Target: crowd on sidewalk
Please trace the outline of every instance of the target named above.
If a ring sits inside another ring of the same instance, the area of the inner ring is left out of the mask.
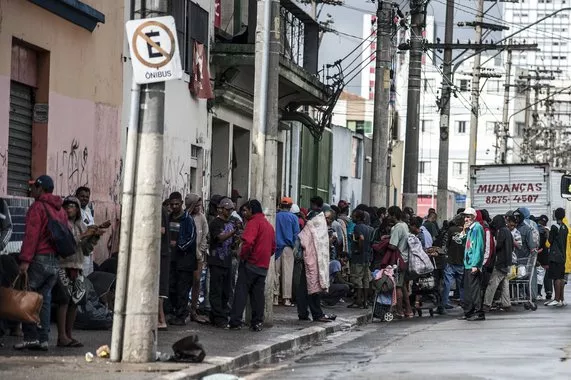
[[[435,210],[431,209],[425,217],[418,216],[410,207],[372,207],[362,204],[352,208],[346,200],[331,206],[318,196],[311,198],[309,210],[301,208],[289,197],[280,198],[274,226],[266,219],[261,202],[254,199],[244,201],[235,189],[230,196],[212,195],[206,204],[199,194],[174,192],[163,202],[162,213],[157,326],[159,330],[194,322],[231,330],[241,329],[247,322],[252,331],[262,331],[264,319],[266,279],[270,278],[274,306],[296,307],[299,320],[326,323],[335,320],[336,316],[325,312],[326,307],[346,303],[348,308],[369,308],[386,299],[396,318],[413,318],[414,311],[422,308],[421,280],[431,274],[437,311],[442,314],[455,307],[450,296],[452,292],[464,310],[462,318],[471,321],[484,320],[486,312],[511,310],[512,297],[509,280],[519,276],[528,276],[532,284],[530,298],[534,301],[546,298],[548,306],[565,307],[564,290],[567,273],[571,273],[571,238],[564,209],[555,210],[552,223],[546,215],[534,218],[525,207],[491,218],[486,210],[459,209],[455,217],[439,226]],[[15,349],[48,350],[51,308],[56,305],[57,345],[63,347],[79,347],[83,344],[73,338],[73,328],[78,306],[85,297],[85,279],[94,269],[92,250],[110,223],[95,224],[90,202],[90,190],[85,187],[77,189],[75,196],[62,198],[53,194],[53,180],[44,174],[31,182],[31,194],[36,200],[27,212],[25,236],[18,258],[19,272],[27,277],[30,289],[44,296],[39,323],[22,323],[23,340]],[[55,236],[54,223],[69,228],[69,236]],[[60,250],[67,237],[73,244],[74,250],[63,255]],[[249,300],[251,311],[245,321],[244,314]],[[274,255],[275,265],[270,265]]]

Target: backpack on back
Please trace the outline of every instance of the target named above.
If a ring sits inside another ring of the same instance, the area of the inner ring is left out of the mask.
[[[434,266],[430,258],[427,254],[422,247],[422,244],[418,238],[412,234],[409,234],[407,241],[409,249],[409,270],[413,275],[422,276],[430,273],[434,271]]]
[[[77,243],[70,228],[65,224],[53,218],[45,204],[42,202],[45,211],[48,219],[47,228],[50,234],[52,242],[55,247],[57,255],[63,258],[70,257],[76,253]]]

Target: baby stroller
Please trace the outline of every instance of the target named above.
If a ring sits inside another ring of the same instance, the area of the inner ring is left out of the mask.
[[[393,312],[393,307],[396,303],[396,286],[395,277],[397,270],[397,266],[393,265],[373,272],[373,283],[376,291],[373,304],[371,323],[375,318],[379,319],[383,322],[391,322],[394,318]]]

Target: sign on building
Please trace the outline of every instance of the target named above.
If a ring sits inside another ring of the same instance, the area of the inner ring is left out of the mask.
[[[126,25],[126,29],[133,69],[133,74],[135,82],[139,84],[146,84],[182,78],[183,71],[182,70],[176,31],[175,21],[172,16],[161,17],[127,21]]]

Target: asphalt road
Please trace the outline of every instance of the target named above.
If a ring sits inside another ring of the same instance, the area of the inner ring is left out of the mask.
[[[358,329],[330,336],[325,342],[291,358],[283,359],[266,366],[244,370],[236,375],[248,380],[268,378],[275,379],[412,379],[571,379],[571,306],[560,309],[553,309],[542,306],[536,312],[526,311],[521,307],[510,313],[489,313],[486,321],[476,322],[460,321],[453,317],[461,312],[456,309],[454,316],[417,318],[409,321],[370,324]]]

